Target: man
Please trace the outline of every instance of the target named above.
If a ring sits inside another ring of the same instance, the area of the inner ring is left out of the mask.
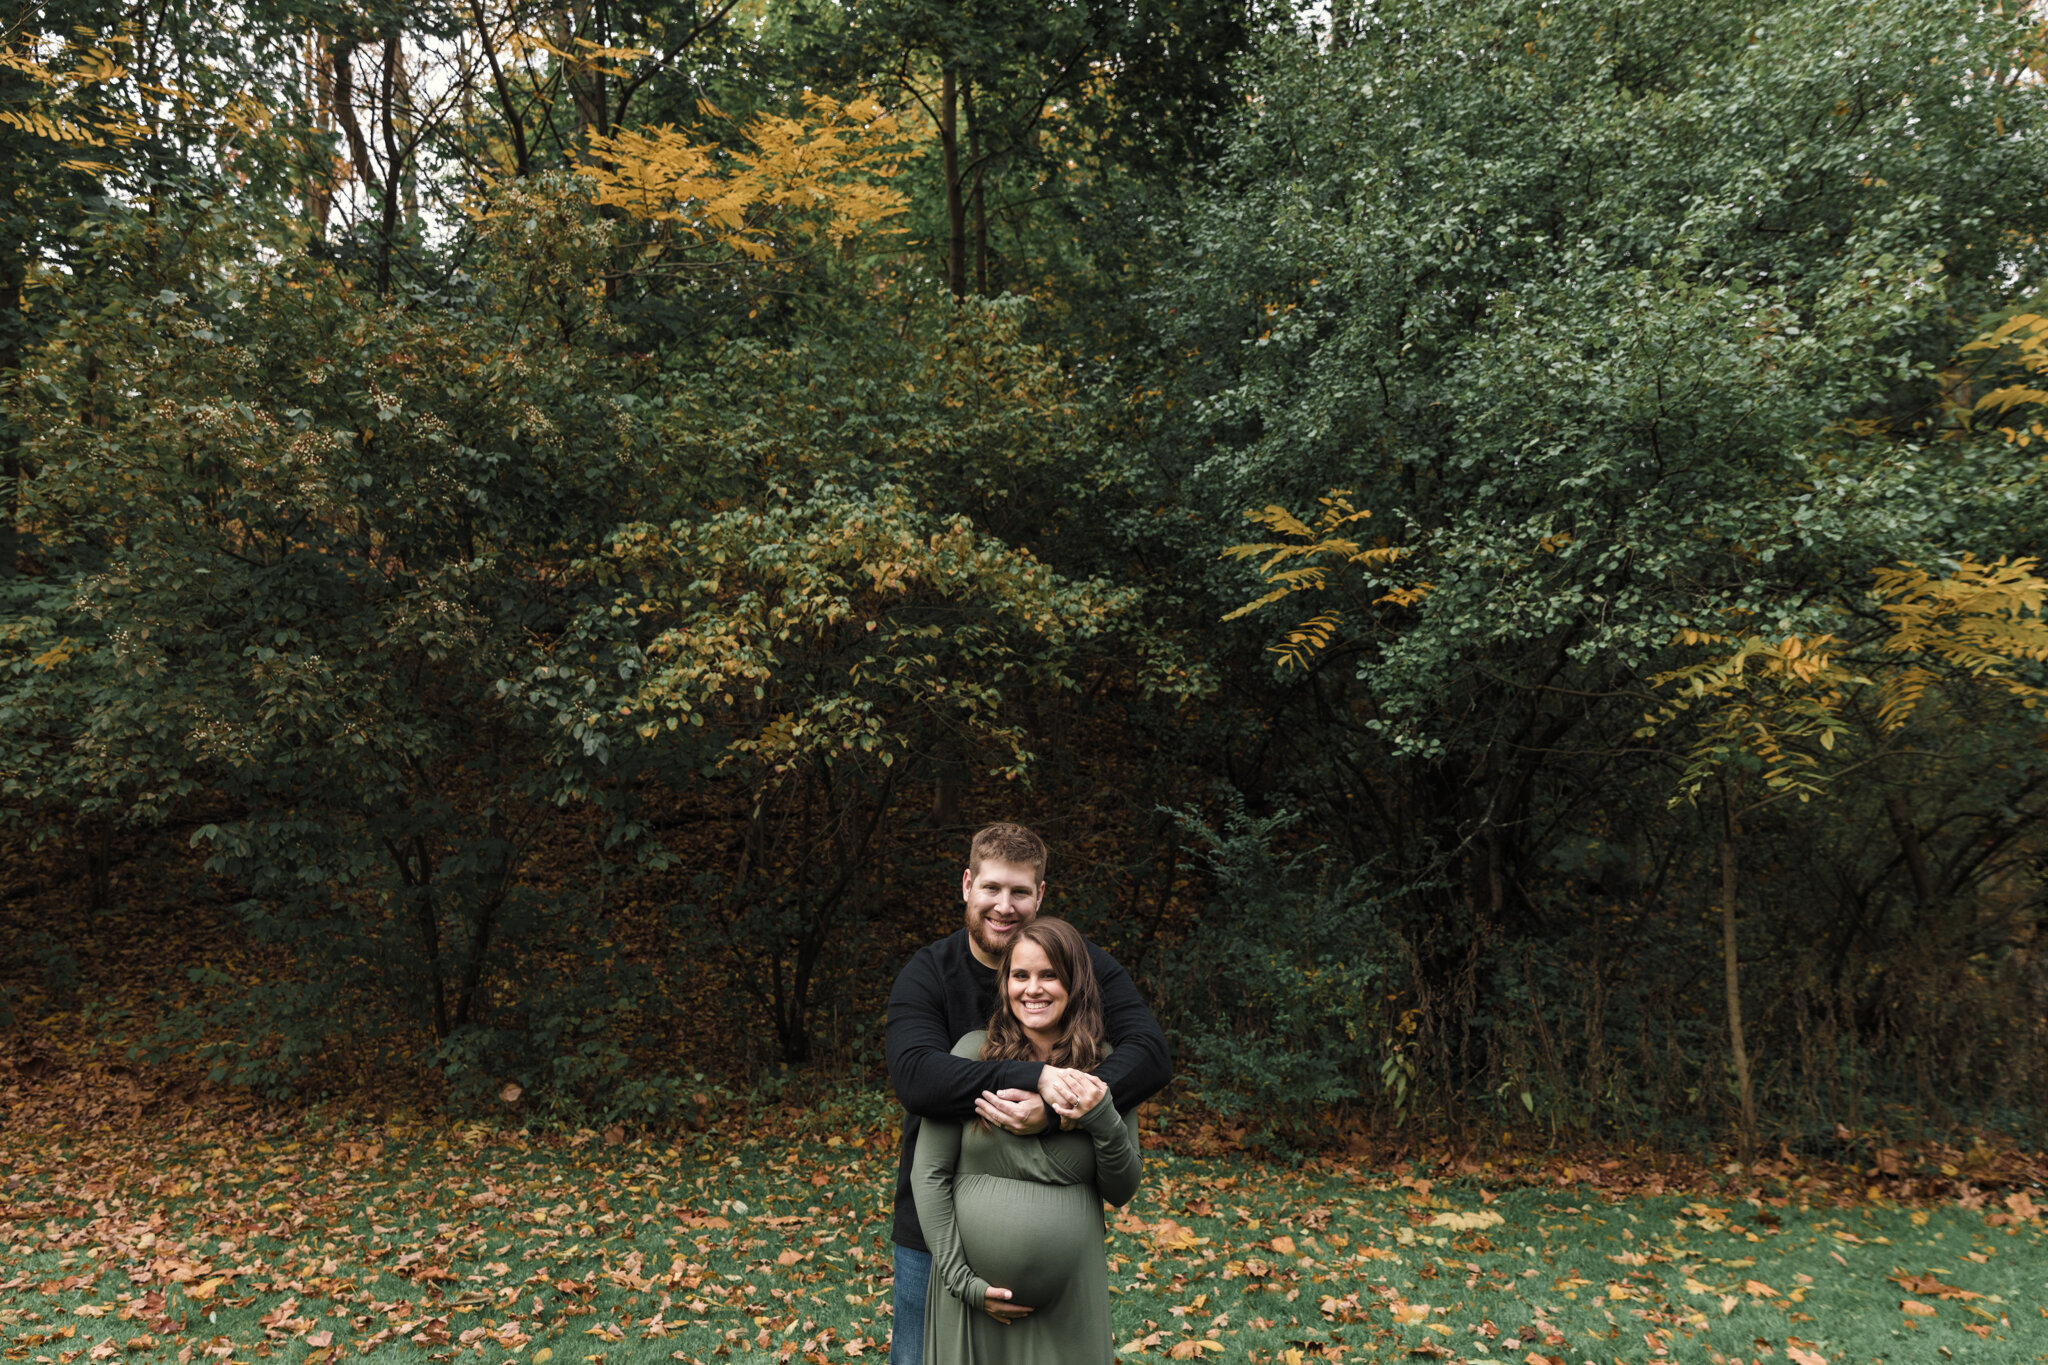
[[[1023,1061],[986,1062],[953,1057],[950,1050],[961,1036],[987,1025],[996,1001],[995,968],[1020,927],[1035,917],[1043,904],[1048,853],[1041,839],[1022,825],[999,822],[975,834],[962,880],[965,929],[918,951],[897,978],[888,1005],[886,1052],[891,1082],[906,1111],[894,1206],[894,1308],[890,1365],[922,1365],[924,1313],[932,1263],[910,1191],[910,1169],[920,1119],[963,1123],[977,1116],[1024,1137],[1038,1134],[1058,1122],[1047,1101],[1072,1103],[1061,1069]],[[1164,1086],[1172,1074],[1165,1036],[1122,967],[1092,943],[1089,951],[1102,993],[1105,1033],[1116,1052],[1096,1071],[1125,1115]],[[1014,1304],[1002,1312],[1012,1319],[1027,1315],[1031,1305]]]

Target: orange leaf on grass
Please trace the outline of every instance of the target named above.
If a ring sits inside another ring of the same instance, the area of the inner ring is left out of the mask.
[[[1896,1271],[1887,1278],[1912,1294],[1939,1299],[1955,1299],[1961,1301],[1984,1297],[1984,1295],[1943,1283],[1932,1270],[1919,1276],[1911,1276],[1902,1271]]]
[[[1189,1249],[1206,1244],[1207,1239],[1198,1237],[1191,1229],[1168,1218],[1164,1218],[1148,1229],[1147,1234],[1155,1249],[1162,1252],[1169,1252]]]

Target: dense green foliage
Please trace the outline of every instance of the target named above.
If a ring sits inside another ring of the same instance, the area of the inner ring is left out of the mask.
[[[1789,1137],[1890,1120],[2012,1119],[2048,1077],[2038,873],[2043,747],[2025,648],[2001,691],[1937,661],[1901,726],[1843,683],[1822,727],[1750,734],[1671,679],[1736,638],[1882,640],[1873,571],[2041,554],[2034,397],[1978,403],[2032,361],[1970,344],[2048,284],[2043,35],[2027,17],[1908,2],[1696,7],[1642,0],[1597,13],[1408,1],[1338,9],[1337,31],[1250,5],[670,7],[558,15],[507,8],[252,11],[246,42],[171,9],[100,32],[109,68],[57,7],[32,11],[1,75],[0,159],[16,186],[0,272],[10,554],[0,632],[0,787],[21,846],[86,875],[7,981],[45,1010],[79,1006],[63,925],[116,900],[115,850],[193,847],[240,948],[166,987],[148,1048],[271,1092],[329,1089],[340,1072],[430,1080],[472,1107],[511,1084],[565,1115],[672,1112],[689,1070],[870,1059],[885,984],[909,945],[952,926],[958,850],[985,819],[1023,815],[1054,840],[1056,902],[1124,955],[1160,1008],[1207,1103],[1298,1142],[1329,1112],[1725,1135],[1750,1060],[1763,1123]],[[1790,747],[1808,775],[1794,793],[1759,756]],[[1730,995],[1749,1031],[1730,1066]]]
[[[1933,6],[1777,5],[1699,15],[1655,3],[1575,13],[1417,4],[1374,8],[1340,51],[1271,44],[1251,78],[1260,92],[1190,216],[1184,269],[1158,290],[1186,364],[1175,378],[1197,431],[1178,483],[1211,550],[1256,537],[1228,530],[1232,514],[1276,501],[1303,514],[1332,487],[1372,516],[1342,529],[1359,543],[1320,588],[1253,616],[1286,627],[1319,612],[1258,705],[1268,714],[1253,791],[1304,810],[1341,864],[1378,867],[1412,978],[1390,1010],[1418,1009],[1426,1071],[1466,1099],[1635,1124],[1721,1101],[1715,958],[1700,915],[1718,900],[1711,859],[1721,820],[1670,809],[1684,736],[1642,731],[1678,631],[1814,633],[1867,613],[1868,574],[1882,563],[2039,552],[2036,458],[1955,410],[1960,348],[2041,280],[2040,101],[2025,22]],[[2039,732],[2027,713],[1993,711],[1961,689],[1921,730],[1886,738],[1866,714],[1834,759],[1846,775],[1821,802],[1764,809],[1745,822],[1752,995],[1774,1029],[1766,1066],[1779,1120],[1833,1118],[1846,1090],[1871,1101],[1903,1056],[1948,1055],[1938,1075],[1920,1063],[1918,1105],[2018,1098],[2039,1053],[2026,874]],[[1940,867],[1916,902],[1887,797]],[[1738,809],[1754,770],[1737,762],[1722,782]],[[1985,993],[2004,993],[1998,1024],[1980,1032]]]

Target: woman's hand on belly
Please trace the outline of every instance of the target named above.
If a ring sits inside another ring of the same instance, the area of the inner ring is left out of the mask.
[[[1005,1288],[991,1287],[985,1295],[984,1310],[1000,1324],[1008,1325],[1020,1320],[1034,1311],[1032,1307],[1011,1303],[1011,1291]]]

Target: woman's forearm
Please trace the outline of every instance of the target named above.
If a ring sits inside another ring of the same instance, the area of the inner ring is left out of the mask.
[[[975,1275],[965,1258],[958,1229],[953,1189],[961,1138],[961,1125],[927,1120],[921,1123],[912,1166],[911,1189],[923,1233],[932,1257],[932,1270],[947,1292],[971,1308],[982,1308],[989,1284]]]
[[[1115,1106],[1113,1094],[1106,1094],[1095,1106],[1078,1120],[1094,1143],[1096,1188],[1102,1198],[1119,1207],[1129,1202],[1141,1185],[1143,1165],[1142,1149],[1138,1139],[1135,1114],[1127,1122]]]

